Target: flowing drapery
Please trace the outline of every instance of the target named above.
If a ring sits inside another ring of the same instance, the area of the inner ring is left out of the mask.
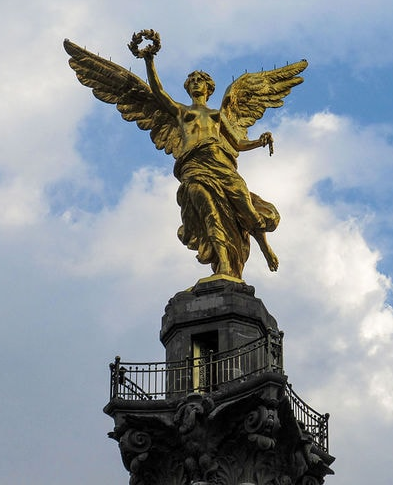
[[[250,234],[261,228],[270,232],[276,228],[280,217],[274,206],[249,191],[245,182],[236,169],[236,159],[217,142],[212,141],[196,148],[176,161],[174,173],[181,183],[177,193],[177,201],[181,208],[182,225],[178,231],[179,238],[188,248],[198,251],[197,260],[205,264],[210,263],[214,272],[219,273],[222,260],[217,253],[225,253],[231,276],[241,278],[243,267],[249,256],[250,244]]]

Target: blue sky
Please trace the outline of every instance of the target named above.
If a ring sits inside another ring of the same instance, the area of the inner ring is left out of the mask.
[[[393,270],[392,232],[393,118],[392,78],[393,70],[393,5],[386,0],[337,2],[252,0],[145,2],[119,0],[114,5],[100,0],[41,1],[33,5],[17,0],[1,7],[1,57],[6,68],[1,75],[0,222],[1,418],[0,484],[5,485],[48,485],[128,483],[116,444],[105,437],[113,422],[101,412],[109,397],[109,363],[117,354],[130,361],[162,360],[164,352],[158,339],[161,317],[168,299],[210,273],[175,237],[181,219],[175,198],[177,183],[172,174],[173,159],[155,149],[147,133],[122,120],[114,107],[97,101],[88,89],[80,85],[68,65],[62,42],[65,37],[146,77],[143,62],[132,57],[126,45],[134,31],[152,27],[161,33],[162,48],[157,57],[157,67],[166,90],[178,101],[188,102],[183,83],[187,73],[200,68],[214,76],[217,89],[208,104],[216,108],[233,76],[306,58],[309,62],[303,84],[293,89],[283,108],[266,112],[264,118],[249,131],[252,138],[269,129],[275,137],[275,154],[271,159],[263,149],[241,154],[238,168],[251,189],[277,206],[283,219],[269,240],[281,259],[278,274],[270,274],[255,244],[243,275],[284,330],[286,371],[296,391],[319,412],[330,412],[330,452],[337,457],[334,477],[328,477],[326,483],[391,485],[390,463],[393,415],[393,325],[391,281]]]

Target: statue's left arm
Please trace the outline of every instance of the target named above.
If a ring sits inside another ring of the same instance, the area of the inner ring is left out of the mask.
[[[245,73],[233,82],[227,89],[224,95],[220,111],[223,122],[223,130],[230,144],[238,151],[248,150],[262,146],[269,145],[270,156],[273,152],[273,139],[271,133],[264,133],[256,140],[247,140],[247,129],[262,117],[267,108],[277,108],[283,106],[284,98],[290,93],[291,88],[303,82],[303,78],[297,75],[307,67],[307,61],[303,60],[271,71],[263,71],[255,73]]]
[[[271,156],[273,153],[273,138],[272,133],[268,132],[263,133],[258,139],[251,140],[239,137],[236,131],[232,127],[226,117],[224,113],[221,113],[221,118],[222,130],[224,135],[236,151],[246,151],[261,147],[266,147],[264,146],[269,145],[269,151]]]

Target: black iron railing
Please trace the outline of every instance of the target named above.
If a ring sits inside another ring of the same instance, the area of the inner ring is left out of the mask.
[[[217,389],[222,384],[234,381],[241,381],[266,372],[283,372],[282,353],[282,333],[269,332],[266,337],[260,338],[235,350],[219,353],[210,352],[207,356],[194,358],[187,358],[181,361],[146,363],[135,363],[121,362],[120,357],[116,357],[115,362],[110,365],[111,371],[111,398],[120,398],[128,400],[161,399],[166,399],[186,394],[190,392],[211,392]]]
[[[261,375],[267,372],[275,372],[283,374],[282,349],[282,333],[270,332],[265,336],[234,350],[221,353],[210,352],[207,356],[195,358],[187,358],[181,361],[171,362],[139,363],[121,362],[120,357],[116,357],[114,363],[110,364],[111,374],[110,399],[116,398],[133,401],[166,399],[180,397],[192,392],[204,393],[216,391],[222,385],[226,383],[248,381],[251,377]],[[320,414],[305,403],[293,390],[291,385],[287,384],[285,391],[295,417],[300,427],[310,434],[314,443],[323,451],[328,452],[328,414]]]
[[[288,398],[295,417],[300,427],[303,427],[311,435],[312,439],[323,451],[328,452],[328,426],[329,414],[320,414],[303,401],[294,391],[291,384],[287,384],[286,389],[286,394]]]

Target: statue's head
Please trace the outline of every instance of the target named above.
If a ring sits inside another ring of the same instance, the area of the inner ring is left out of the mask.
[[[205,82],[207,90],[207,100],[215,90],[215,84],[213,80],[210,75],[202,71],[193,71],[193,72],[189,74],[184,84],[184,87],[189,95],[191,96],[191,84],[194,79],[200,78]]]

